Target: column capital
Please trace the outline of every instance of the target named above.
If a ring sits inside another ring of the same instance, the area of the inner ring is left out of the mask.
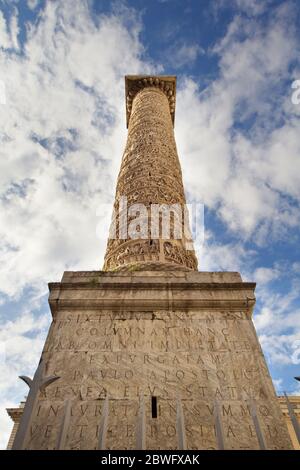
[[[125,88],[126,110],[126,124],[128,129],[132,106],[133,100],[136,94],[142,89],[149,87],[153,87],[162,90],[167,97],[169,102],[170,111],[173,124],[174,126],[175,113],[176,91],[176,76],[168,76],[146,75],[126,75],[125,78]]]

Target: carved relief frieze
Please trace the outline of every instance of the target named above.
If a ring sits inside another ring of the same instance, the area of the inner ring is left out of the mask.
[[[116,239],[108,240],[104,269],[109,270],[114,270],[130,264],[140,264],[151,261],[160,262],[162,267],[166,264],[180,265],[186,269],[197,269],[197,262],[194,252],[187,251],[185,245],[185,239],[178,240],[178,231],[175,240],[174,219],[170,218],[170,239],[167,245],[163,243],[161,230],[159,230],[159,239],[151,239],[152,232],[149,225],[145,233],[148,238],[131,239],[127,232],[127,227],[135,217],[127,214],[128,208],[134,204],[142,204],[146,207],[149,219],[151,221],[151,207],[155,204],[171,206],[176,204],[183,208],[185,201],[181,170],[175,142],[173,126],[175,105],[175,77],[169,77],[165,79],[149,77],[140,78],[132,77],[127,77],[126,85],[128,132],[127,141],[118,178],[114,207],[115,213],[115,229]],[[182,233],[184,233],[182,210],[181,214],[176,214],[176,223],[182,224]],[[161,224],[163,215],[159,215],[159,224]],[[121,231],[123,240],[117,239]],[[124,200],[126,198],[126,207],[121,206]],[[145,216],[137,212],[136,217]]]

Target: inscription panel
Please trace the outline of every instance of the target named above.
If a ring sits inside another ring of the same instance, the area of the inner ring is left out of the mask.
[[[43,353],[47,374],[59,375],[60,379],[41,393],[34,414],[27,448],[57,448],[57,441],[64,414],[66,400],[71,400],[71,410],[65,447],[69,449],[98,449],[100,425],[106,396],[109,402],[105,441],[107,449],[132,449],[136,447],[140,398],[144,397],[145,424],[144,428],[146,445],[150,449],[178,449],[178,438],[176,424],[177,402],[181,401],[184,418],[187,449],[217,449],[216,426],[216,403],[218,408],[225,448],[242,449],[259,449],[259,443],[250,408],[255,403],[258,419],[267,448],[289,448],[289,442],[286,430],[278,409],[272,383],[252,324],[245,312],[201,311],[182,312],[178,311],[129,312],[95,311],[81,313],[61,310],[53,323]]]

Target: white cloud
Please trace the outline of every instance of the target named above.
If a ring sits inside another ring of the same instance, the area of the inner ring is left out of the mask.
[[[296,277],[291,283],[291,288],[285,295],[267,283],[275,279],[286,280],[287,269],[276,267],[274,268],[261,268],[256,270],[258,285],[256,294],[261,307],[256,309],[256,313],[254,317],[254,322],[264,351],[270,361],[278,366],[287,365],[300,365],[300,311],[298,302],[299,290],[299,283]]]
[[[117,173],[126,136],[125,113],[119,113],[124,107],[124,77],[125,73],[150,72],[150,65],[141,60],[142,48],[138,39],[140,23],[132,11],[123,7],[118,13],[101,17],[97,27],[88,10],[88,2],[61,2],[48,2],[38,25],[31,28],[25,47],[25,56],[17,56],[2,52],[0,59],[0,66],[6,86],[6,105],[2,109],[0,124],[2,143],[0,151],[0,180],[2,191],[1,200],[0,231],[2,242],[0,256],[2,267],[1,290],[10,295],[18,295],[26,285],[46,289],[46,281],[59,280],[66,265],[71,269],[101,269],[105,241],[96,239],[96,226],[102,218],[96,216],[97,207],[100,203],[112,201]],[[130,21],[131,29],[124,26]]]
[[[288,335],[280,334],[275,335],[267,334],[260,334],[259,337],[260,342],[266,356],[272,364],[279,366],[295,364],[293,365],[299,365],[300,361],[300,356],[299,352],[300,350],[299,344],[300,340],[300,333]],[[296,359],[292,360],[291,355]]]
[[[280,379],[273,379],[274,386],[277,393],[282,391],[283,382],[282,379],[278,378]]]
[[[11,42],[9,32],[6,21],[2,12],[0,10],[0,47],[7,48],[9,48],[11,44]]]
[[[169,62],[176,68],[180,68],[184,66],[188,66],[193,65],[199,55],[205,51],[197,44],[183,44],[176,44],[170,49],[169,54]]]
[[[7,22],[4,16],[2,11],[0,9],[0,51],[1,53],[1,48],[6,49],[12,49],[17,50],[19,49],[18,36],[19,32],[18,17],[18,11],[16,7],[14,7],[12,13],[11,13],[9,22]]]
[[[13,297],[20,296],[24,288],[30,286],[38,297],[45,294],[47,282],[60,279],[64,269],[101,269],[105,244],[96,238],[96,228],[101,218],[96,216],[98,204],[112,200],[126,134],[124,104],[124,75],[130,73],[154,73],[163,69],[143,60],[143,49],[139,39],[141,23],[133,11],[124,7],[94,21],[89,12],[88,2],[68,0],[63,2],[48,2],[39,24],[29,26],[24,56],[11,53],[3,49],[18,47],[18,28],[17,15],[8,26],[0,12],[0,68],[7,93],[6,106],[1,106],[0,123],[0,186],[3,190],[0,199],[1,274],[0,279],[2,292]],[[255,320],[263,346],[274,362],[289,365],[299,339],[299,311],[293,307],[299,291],[295,285],[285,297],[275,293],[268,285],[278,277],[278,267],[252,269],[256,253],[245,249],[243,241],[252,236],[258,244],[266,243],[272,237],[284,237],[287,229],[299,224],[299,214],[290,199],[298,199],[300,185],[298,112],[290,103],[290,88],[282,99],[281,80],[288,80],[290,67],[299,53],[287,8],[274,9],[273,20],[265,27],[246,18],[236,17],[231,24],[225,37],[213,51],[219,55],[220,75],[203,93],[195,81],[186,76],[177,92],[176,135],[186,188],[193,198],[214,209],[229,229],[239,236],[238,243],[216,241],[211,233],[207,231],[204,251],[199,253],[200,269],[241,271],[245,279],[258,280],[261,285],[258,294],[263,305]],[[41,350],[50,313],[35,320],[26,310],[17,320],[3,322],[2,337],[8,351],[7,360],[3,366],[2,403],[17,404],[24,392],[16,378],[19,373],[34,368]],[[178,52],[177,64],[195,60],[201,51],[197,45],[184,45]],[[6,431],[9,421],[2,407],[0,425]],[[259,15],[259,2],[251,1],[252,12]],[[245,131],[244,123],[252,119],[249,132]],[[7,430],[2,442],[6,445]],[[282,327],[292,329],[287,334]],[[294,273],[299,268],[295,262]],[[28,305],[34,300],[29,296]],[[28,1],[32,8],[35,2]]]
[[[27,0],[27,4],[28,6],[31,10],[35,10],[35,9],[38,5],[40,2],[40,0]]]
[[[235,243],[233,242],[225,244],[215,238],[207,228],[205,231],[205,237],[204,244],[198,246],[196,242],[195,247],[200,265],[198,270],[205,271],[229,271],[240,272],[244,280],[247,280],[250,275],[250,280],[254,280],[250,273],[255,254],[254,250],[247,250],[244,248],[242,243]]]
[[[299,275],[300,271],[300,262],[294,262],[292,265],[292,269],[294,273],[298,273]]]
[[[248,15],[255,16],[264,13],[269,6],[272,0],[217,0],[213,3],[215,12],[226,7],[238,9],[239,13],[245,13]]]
[[[43,345],[49,325],[49,315],[45,314],[37,318],[25,310],[16,321],[9,320],[5,322],[1,322],[0,329],[0,342],[3,352],[0,367],[1,382],[0,383],[0,448],[5,448],[7,444],[10,432],[13,424],[6,412],[6,407],[17,407],[20,401],[29,392],[24,383],[17,377],[20,375],[27,375],[32,376],[38,363],[38,358],[41,353]]]
[[[20,31],[18,23],[18,11],[16,7],[15,7],[11,16],[10,21],[10,27],[11,43],[11,47],[12,47],[16,50],[20,49],[19,48],[18,36]]]
[[[198,86],[191,78],[183,81],[177,95],[176,128],[177,141],[183,167],[185,186],[189,193],[209,207],[217,210],[218,214],[229,228],[244,239],[252,238],[259,244],[265,243],[273,237],[285,238],[287,229],[297,227],[300,220],[299,211],[293,200],[299,200],[300,176],[300,123],[297,112],[291,104],[290,71],[299,54],[299,46],[295,38],[292,20],[293,8],[288,4],[274,10],[272,18],[267,25],[246,17],[236,16],[228,28],[227,34],[213,50],[220,58],[220,76],[201,93]]]
[[[242,11],[244,11],[249,14],[253,14],[255,15],[260,14],[265,10],[267,6],[270,2],[270,0],[266,1],[267,0],[235,0],[236,6],[238,8]]]
[[[294,395],[299,396],[300,394],[300,385],[299,381],[295,382],[294,383],[294,387],[292,391],[288,393],[290,393],[292,395]]]
[[[0,203],[1,270],[0,279],[2,293],[18,299],[27,286],[32,291],[24,300],[25,307],[32,309],[39,304],[39,298],[46,294],[48,281],[60,280],[64,269],[102,269],[105,242],[96,238],[96,228],[103,218],[97,213],[98,205],[113,200],[116,179],[126,136],[124,105],[124,75],[128,73],[149,73],[157,69],[141,59],[143,50],[139,42],[140,20],[132,10],[122,6],[111,15],[102,15],[96,25],[89,11],[88,2],[68,0],[63,2],[48,2],[39,22],[29,27],[24,55],[16,55],[4,50],[0,51],[0,68],[6,91],[6,105],[1,107],[0,122],[0,184],[1,188]],[[1,366],[0,404],[1,410],[2,447],[6,445],[12,424],[3,407],[17,405],[27,391],[17,377],[22,373],[32,374],[37,364],[50,318],[49,312],[36,318],[26,312],[2,324],[0,340],[5,345],[6,361]],[[0,32],[6,48],[17,45],[17,23],[12,20],[9,29],[0,17]]]
[[[279,269],[275,268],[271,268],[261,267],[255,270],[253,276],[257,283],[261,285],[266,284],[278,278],[280,274],[280,273]]]

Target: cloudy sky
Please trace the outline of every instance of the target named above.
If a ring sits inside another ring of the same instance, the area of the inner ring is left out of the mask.
[[[254,319],[277,391],[297,392],[297,385],[293,377],[300,374],[300,260],[299,256],[300,142],[300,104],[292,103],[293,82],[300,79],[300,1],[256,0],[151,0],[104,1],[98,0],[0,0],[0,315],[0,422],[1,448],[6,445],[12,423],[4,411],[5,407],[17,405],[28,391],[17,377],[21,374],[32,375],[37,365],[51,317],[47,302],[47,282],[60,280],[64,270],[97,270],[102,268],[105,242],[96,236],[96,227],[102,224],[104,233],[108,232],[107,219],[102,217],[99,204],[112,202],[117,174],[126,137],[124,87],[124,74],[176,74],[178,79],[175,131],[188,199],[205,205],[205,244],[198,248],[200,270],[239,270],[244,279],[257,282],[257,300]]]

